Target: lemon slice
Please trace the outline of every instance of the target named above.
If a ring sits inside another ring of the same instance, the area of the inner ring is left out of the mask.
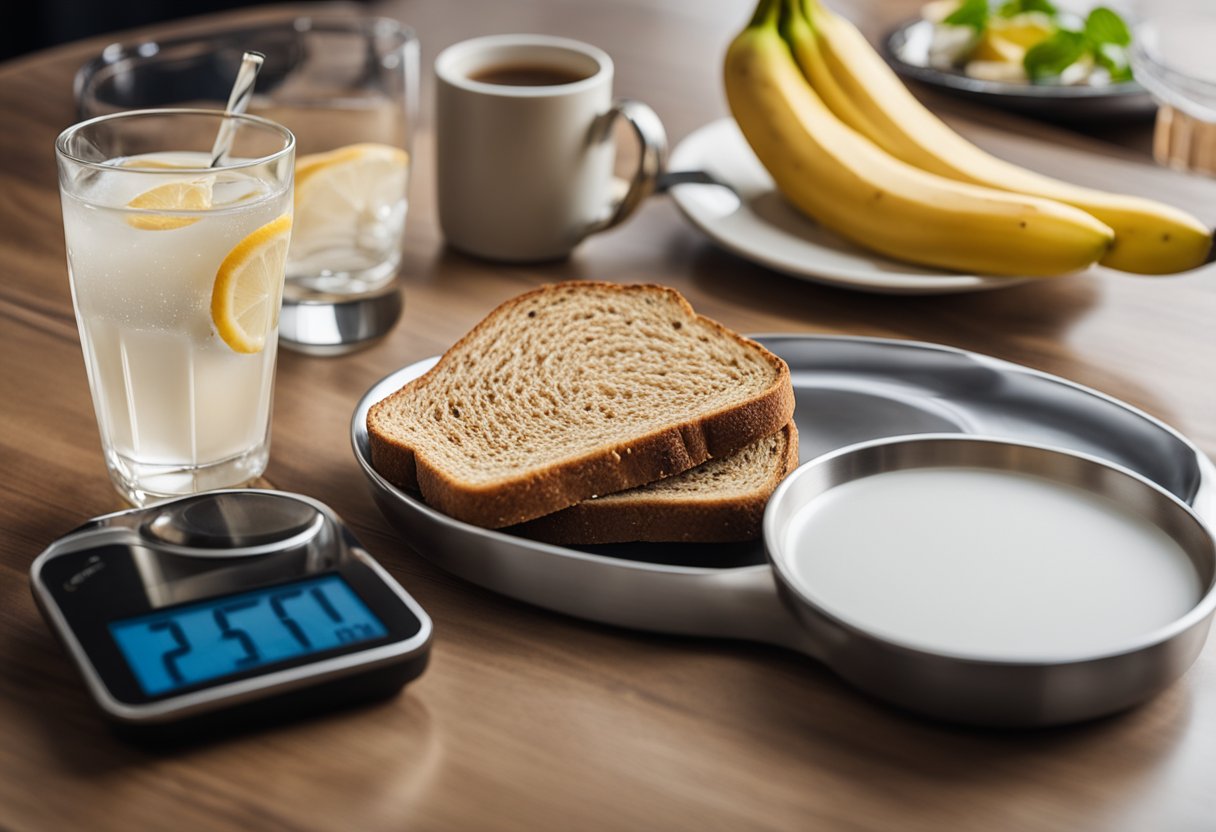
[[[293,234],[293,255],[326,246],[326,241],[349,241],[355,238],[361,225],[376,221],[405,195],[409,157],[401,148],[376,143],[361,143],[298,158],[295,170],[295,226]]]
[[[130,157],[122,162],[121,166],[125,168],[160,169],[188,169],[197,165],[173,162],[144,157]]]
[[[285,214],[250,233],[228,253],[217,272],[211,297],[211,315],[218,334],[227,345],[238,353],[258,353],[264,348],[267,336],[277,324],[284,279],[286,256],[292,229],[292,216]]]
[[[205,176],[196,179],[177,181],[158,186],[137,196],[127,203],[127,207],[144,211],[202,211],[212,208],[213,177]],[[199,217],[183,217],[152,213],[130,215],[125,219],[133,227],[145,230],[170,230],[188,226],[198,221]]]
[[[1050,36],[1053,30],[1050,20],[1041,20],[1031,13],[1011,19],[995,19],[986,27],[970,57],[971,61],[1000,62],[1021,65],[1027,50]]]
[[[1054,32],[1056,28],[1052,20],[1044,14],[1031,12],[1008,19],[993,21],[992,26],[999,37],[1024,49],[1028,49],[1047,39]]]
[[[986,28],[975,48],[970,55],[970,60],[974,61],[1011,64],[1020,67],[1026,48],[996,32],[992,27]]]

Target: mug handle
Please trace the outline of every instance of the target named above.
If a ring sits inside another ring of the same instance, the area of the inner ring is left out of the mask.
[[[609,209],[605,217],[589,226],[584,233],[583,238],[618,225],[630,216],[648,196],[654,193],[659,177],[665,171],[668,148],[668,142],[666,132],[657,114],[648,105],[633,99],[618,99],[602,117],[597,139],[602,141],[608,138],[617,119],[622,118],[628,121],[638,140],[641,152],[637,168],[624,194]]]

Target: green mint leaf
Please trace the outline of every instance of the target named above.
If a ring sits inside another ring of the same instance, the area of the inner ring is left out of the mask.
[[[1126,48],[1115,44],[1105,43],[1097,46],[1093,51],[1095,61],[1100,66],[1106,69],[1113,84],[1132,80],[1132,71]]]
[[[1085,35],[1094,45],[1111,44],[1119,46],[1128,46],[1131,41],[1131,34],[1127,25],[1117,13],[1106,7],[1096,7],[1086,17],[1084,31]]]
[[[1048,0],[1008,0],[998,8],[997,15],[1006,18],[1011,18],[1024,13],[1033,12],[1040,12],[1054,19],[1059,14],[1056,6]]]
[[[987,24],[989,13],[989,7],[988,0],[962,0],[958,8],[943,20],[945,24],[960,26],[968,26],[982,32]]]
[[[1066,68],[1074,63],[1088,51],[1088,44],[1084,33],[1061,29],[1029,49],[1024,56],[1023,65],[1029,78],[1033,81],[1060,75]]]

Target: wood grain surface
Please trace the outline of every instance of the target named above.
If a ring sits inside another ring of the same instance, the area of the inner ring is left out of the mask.
[[[933,341],[999,356],[1097,387],[1168,421],[1210,453],[1216,450],[1216,272],[1152,279],[1096,273],[972,295],[894,298],[827,288],[775,274],[723,252],[683,221],[667,198],[655,198],[627,225],[589,240],[567,262],[515,268],[472,260],[444,249],[435,214],[430,115],[419,136],[404,265],[405,315],[387,341],[338,360],[280,353],[269,481],[328,502],[434,618],[437,637],[431,668],[399,698],[371,707],[168,753],[142,751],[112,737],[30,600],[29,563],[50,542],[88,517],[121,507],[104,470],[69,293],[53,154],[53,137],[74,120],[71,75],[107,38],[28,56],[0,66],[0,256],[0,727],[0,827],[7,830],[278,829],[631,830],[649,829],[1032,830],[1216,830],[1216,645],[1164,696],[1116,718],[1062,730],[999,733],[949,728],[907,717],[860,697],[807,658],[748,644],[651,636],[583,623],[490,594],[433,568],[389,529],[367,493],[346,438],[353,404],[373,382],[400,366],[442,351],[500,301],[546,281],[572,278],[666,282],[682,291],[697,309],[740,331],[842,333]],[[401,0],[374,7],[415,26],[423,42],[425,113],[431,106],[430,64],[442,46],[491,32],[534,31],[577,37],[607,49],[617,62],[617,93],[646,100],[662,115],[674,141],[725,112],[719,65],[725,46],[750,13],[750,0]],[[1088,184],[1163,198],[1216,223],[1216,182],[1160,170],[1146,156],[1151,124],[1092,127],[1083,135],[934,97],[928,100],[981,145],[1028,166]],[[913,12],[914,2],[836,1],[874,37]]]

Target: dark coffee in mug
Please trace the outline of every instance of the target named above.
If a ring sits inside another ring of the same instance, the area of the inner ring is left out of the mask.
[[[436,59],[436,172],[439,221],[450,246],[483,258],[517,263],[553,260],[568,256],[583,239],[623,221],[653,188],[666,143],[658,117],[640,102],[612,98],[613,63],[610,57],[596,47],[573,40],[537,34],[507,34],[474,38],[447,47]],[[644,148],[626,195],[620,194],[615,173],[614,121],[627,120]]]
[[[470,80],[482,83],[506,86],[557,86],[569,84],[589,78],[591,74],[574,71],[567,68],[541,64],[520,63],[516,64],[505,64],[483,68],[469,75]]]

